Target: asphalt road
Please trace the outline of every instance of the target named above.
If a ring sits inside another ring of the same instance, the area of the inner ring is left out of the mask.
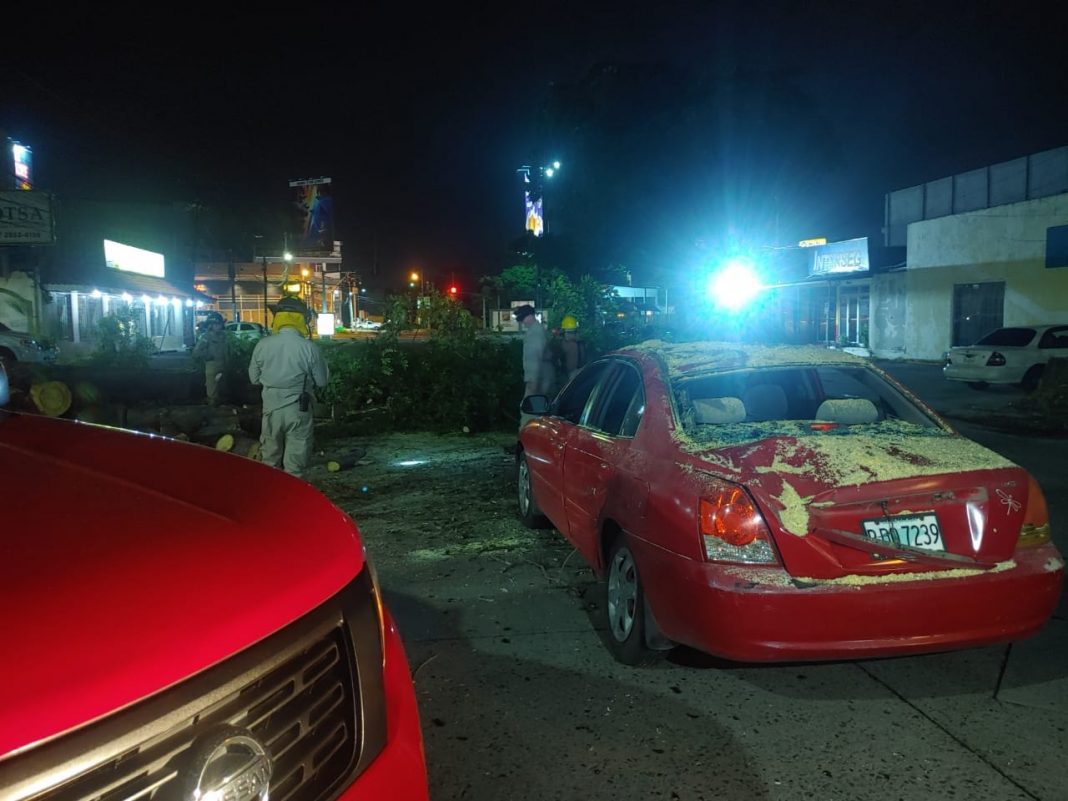
[[[474,553],[463,559],[379,563],[388,599],[405,637],[417,687],[434,799],[735,799],[747,801],[941,799],[1063,801],[1068,797],[1068,623],[1063,597],[1058,615],[1038,637],[1024,643],[927,656],[868,661],[764,666],[724,664],[682,648],[651,669],[626,668],[614,662],[601,642],[600,589],[556,532],[524,534],[516,522],[515,534],[531,537],[529,551]],[[1046,490],[1060,548],[1068,552],[1065,530],[1056,521],[1068,519],[1068,440],[1021,436],[960,422],[959,430],[1030,469]],[[998,409],[1016,390],[985,395],[943,381],[936,366],[884,365],[934,407],[950,415],[987,404]],[[512,492],[507,459],[496,459],[485,481],[503,495]]]

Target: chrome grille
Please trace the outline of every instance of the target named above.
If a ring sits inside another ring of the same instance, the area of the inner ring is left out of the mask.
[[[44,801],[182,801],[183,767],[197,737],[225,725],[247,728],[265,746],[275,765],[269,790],[272,801],[314,801],[328,796],[353,771],[359,752],[356,678],[343,628],[335,625],[329,632],[244,685],[209,704],[176,725],[72,779],[31,797]]]
[[[189,801],[191,745],[227,726],[246,728],[271,752],[275,765],[270,788],[271,801],[332,801],[377,758],[387,743],[386,704],[378,594],[371,571],[364,568],[336,595],[283,629],[214,666],[129,707],[11,757],[0,760],[0,801]]]

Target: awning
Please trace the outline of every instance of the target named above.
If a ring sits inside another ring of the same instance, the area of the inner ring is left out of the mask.
[[[98,282],[92,284],[44,283],[44,288],[49,291],[62,292],[69,292],[73,291],[89,293],[94,290],[113,295],[129,294],[135,297],[145,295],[156,297],[161,295],[186,299],[203,298],[191,288],[183,289],[161,278],[130,273],[121,273],[116,271],[115,274],[102,277]]]

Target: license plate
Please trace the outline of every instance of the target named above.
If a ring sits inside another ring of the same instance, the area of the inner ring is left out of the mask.
[[[906,515],[862,521],[864,535],[873,540],[891,545],[938,551],[945,551],[941,530],[935,514],[926,514],[922,515]]]

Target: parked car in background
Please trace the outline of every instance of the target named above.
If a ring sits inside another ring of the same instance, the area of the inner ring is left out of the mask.
[[[1050,539],[1046,502],[1037,483],[1024,469],[960,435],[885,373],[863,358],[826,348],[705,343],[648,343],[614,353],[585,367],[551,403],[540,395],[524,400],[524,411],[541,415],[522,428],[517,456],[519,515],[528,526],[550,523],[565,535],[602,580],[607,641],[617,660],[630,664],[646,660],[653,651],[684,644],[724,658],[745,661],[818,660],[928,652],[1015,640],[1035,633],[1053,613],[1061,591],[1065,563]]]
[[[355,330],[360,330],[377,331],[382,327],[382,323],[363,318],[359,318],[355,321],[354,326]]]
[[[7,499],[0,528],[0,603],[9,611],[0,622],[0,639],[13,657],[0,662],[0,796],[7,801],[93,799],[267,799],[274,801],[326,801],[370,798],[427,799],[427,786],[416,701],[404,649],[354,522],[307,483],[254,461],[166,438],[0,410],[0,481]]]
[[[250,339],[257,340],[270,333],[262,324],[251,322],[230,322],[225,325],[225,331],[244,339]]]
[[[0,363],[7,362],[47,362],[54,361],[58,356],[59,351],[57,347],[43,343],[32,335],[25,332],[14,331],[4,324],[0,322]]]
[[[944,377],[950,380],[961,381],[976,389],[982,389],[991,384],[1013,384],[1029,390],[1036,389],[1046,364],[1052,357],[1068,358],[1068,325],[1036,325],[999,328],[985,335],[973,345],[953,347],[945,354]]]

